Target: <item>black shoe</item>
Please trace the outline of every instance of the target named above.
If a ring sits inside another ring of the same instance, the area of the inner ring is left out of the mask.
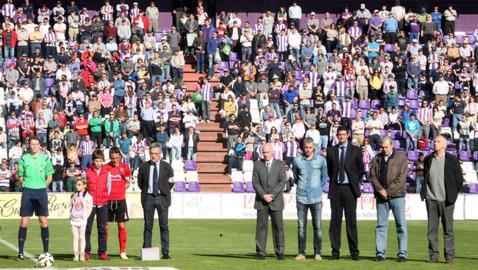
[[[330,258],[330,260],[339,260],[340,258],[340,256],[338,255],[332,255]]]
[[[381,256],[377,256],[375,259],[375,261],[380,262],[380,261],[384,261],[385,259],[385,258]]]
[[[278,260],[285,260],[285,258],[284,254],[278,254],[277,257]]]
[[[170,255],[168,254],[166,254],[162,256],[162,259],[171,259]]]
[[[355,261],[358,261],[359,260],[359,256],[357,255],[355,256],[351,256],[351,259]]]
[[[257,255],[257,260],[265,260],[266,258],[266,256],[264,255]]]
[[[407,262],[407,259],[404,257],[399,257],[397,261],[397,262],[402,263]]]
[[[18,253],[16,257],[16,260],[19,261],[24,260],[24,254],[22,253]]]

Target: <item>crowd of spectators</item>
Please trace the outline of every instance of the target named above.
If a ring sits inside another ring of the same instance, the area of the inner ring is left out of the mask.
[[[321,15],[311,12],[305,17],[298,2],[275,12],[267,11],[255,21],[243,21],[233,12],[220,12],[215,16],[208,16],[201,0],[193,8],[180,6],[172,10],[176,22],[166,32],[159,28],[159,12],[153,0],[149,6],[128,5],[124,0],[113,6],[108,0],[96,11],[82,9],[72,0],[64,7],[60,0],[54,8],[46,5],[35,7],[27,0],[23,4],[7,0],[1,11],[3,19],[0,56],[1,70],[0,108],[5,117],[4,128],[0,128],[0,144],[5,153],[0,171],[0,189],[5,190],[19,190],[15,183],[15,163],[26,149],[28,139],[37,135],[55,167],[55,191],[64,191],[64,180],[90,165],[92,151],[98,147],[107,150],[114,145],[120,147],[124,160],[134,169],[147,158],[147,145],[155,141],[161,144],[164,159],[195,159],[199,138],[197,123],[210,121],[211,100],[217,99],[230,157],[228,172],[233,168],[240,168],[241,161],[261,158],[261,144],[273,142],[274,158],[286,160],[288,167],[299,152],[304,137],[313,137],[318,154],[327,147],[337,143],[336,131],[341,125],[350,131],[354,143],[363,147],[364,161],[367,165],[378,149],[382,135],[393,135],[395,147],[412,152],[429,149],[431,140],[438,134],[447,133],[460,151],[478,150],[473,134],[478,128],[477,120],[478,106],[474,97],[478,84],[478,76],[473,35],[460,41],[455,36],[455,22],[458,15],[451,5],[446,10],[406,9],[397,1],[393,7],[382,6],[380,10],[370,10],[362,3],[357,11],[346,7],[335,19],[328,11]],[[182,81],[186,59],[193,61],[197,73],[203,74],[195,89],[187,89]],[[202,97],[194,100],[187,90],[199,92]],[[70,153],[78,153],[80,158],[76,161]]]

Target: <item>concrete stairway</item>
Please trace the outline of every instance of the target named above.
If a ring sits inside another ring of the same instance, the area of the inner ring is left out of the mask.
[[[231,183],[229,177],[224,174],[226,168],[225,157],[227,153],[227,149],[225,145],[224,134],[224,130],[220,126],[219,117],[217,116],[219,108],[217,100],[214,99],[210,105],[210,117],[211,121],[208,123],[201,123],[197,125],[200,132],[200,141],[198,145],[198,151],[196,155],[200,186],[202,192],[231,192]],[[186,58],[187,63],[184,68],[184,83],[188,90],[191,94],[196,91],[196,85],[200,77],[204,77],[206,74],[198,74],[194,73],[194,65],[189,63],[193,62],[191,58]],[[210,82],[215,86],[218,82],[216,73],[216,79]]]

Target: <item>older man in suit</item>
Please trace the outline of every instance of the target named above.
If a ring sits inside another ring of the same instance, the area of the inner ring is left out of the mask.
[[[171,190],[174,185],[173,180],[174,174],[170,164],[161,159],[161,147],[158,143],[154,143],[149,146],[150,161],[142,163],[139,167],[138,176],[138,184],[141,190],[141,201],[144,213],[144,233],[143,248],[147,248],[151,247],[153,225],[154,223],[154,215],[156,211],[158,212],[160,227],[162,259],[170,259],[169,250],[168,208],[171,206]]]
[[[268,143],[263,145],[263,160],[256,161],[254,165],[252,181],[256,194],[255,204],[254,208],[257,209],[256,240],[256,246],[257,258],[264,261],[266,254],[266,247],[268,227],[268,218],[271,218],[275,251],[278,260],[284,260],[284,244],[283,213],[284,206],[283,197],[283,190],[287,181],[285,163],[280,160],[273,159],[272,154],[272,145]]]
[[[348,141],[349,137],[347,128],[340,127],[337,132],[339,144],[327,149],[327,160],[329,179],[330,183],[329,194],[331,209],[331,217],[329,233],[332,249],[332,254],[331,259],[336,260],[340,259],[341,229],[343,212],[345,212],[346,230],[350,253],[353,260],[358,260],[359,256],[356,215],[357,199],[361,194],[360,183],[364,174],[364,168],[361,149]]]

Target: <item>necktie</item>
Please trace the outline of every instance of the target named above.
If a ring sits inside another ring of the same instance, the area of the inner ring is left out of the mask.
[[[339,184],[342,184],[344,182],[345,178],[345,170],[344,166],[345,152],[345,146],[340,146],[341,151],[340,155],[339,166],[339,171],[338,180]]]
[[[271,165],[271,161],[267,161],[266,164],[266,166],[268,170],[269,173],[270,171]]]
[[[154,164],[153,181],[153,194],[154,196],[158,196],[159,194],[159,188],[158,181],[159,175],[158,168],[157,164]]]

